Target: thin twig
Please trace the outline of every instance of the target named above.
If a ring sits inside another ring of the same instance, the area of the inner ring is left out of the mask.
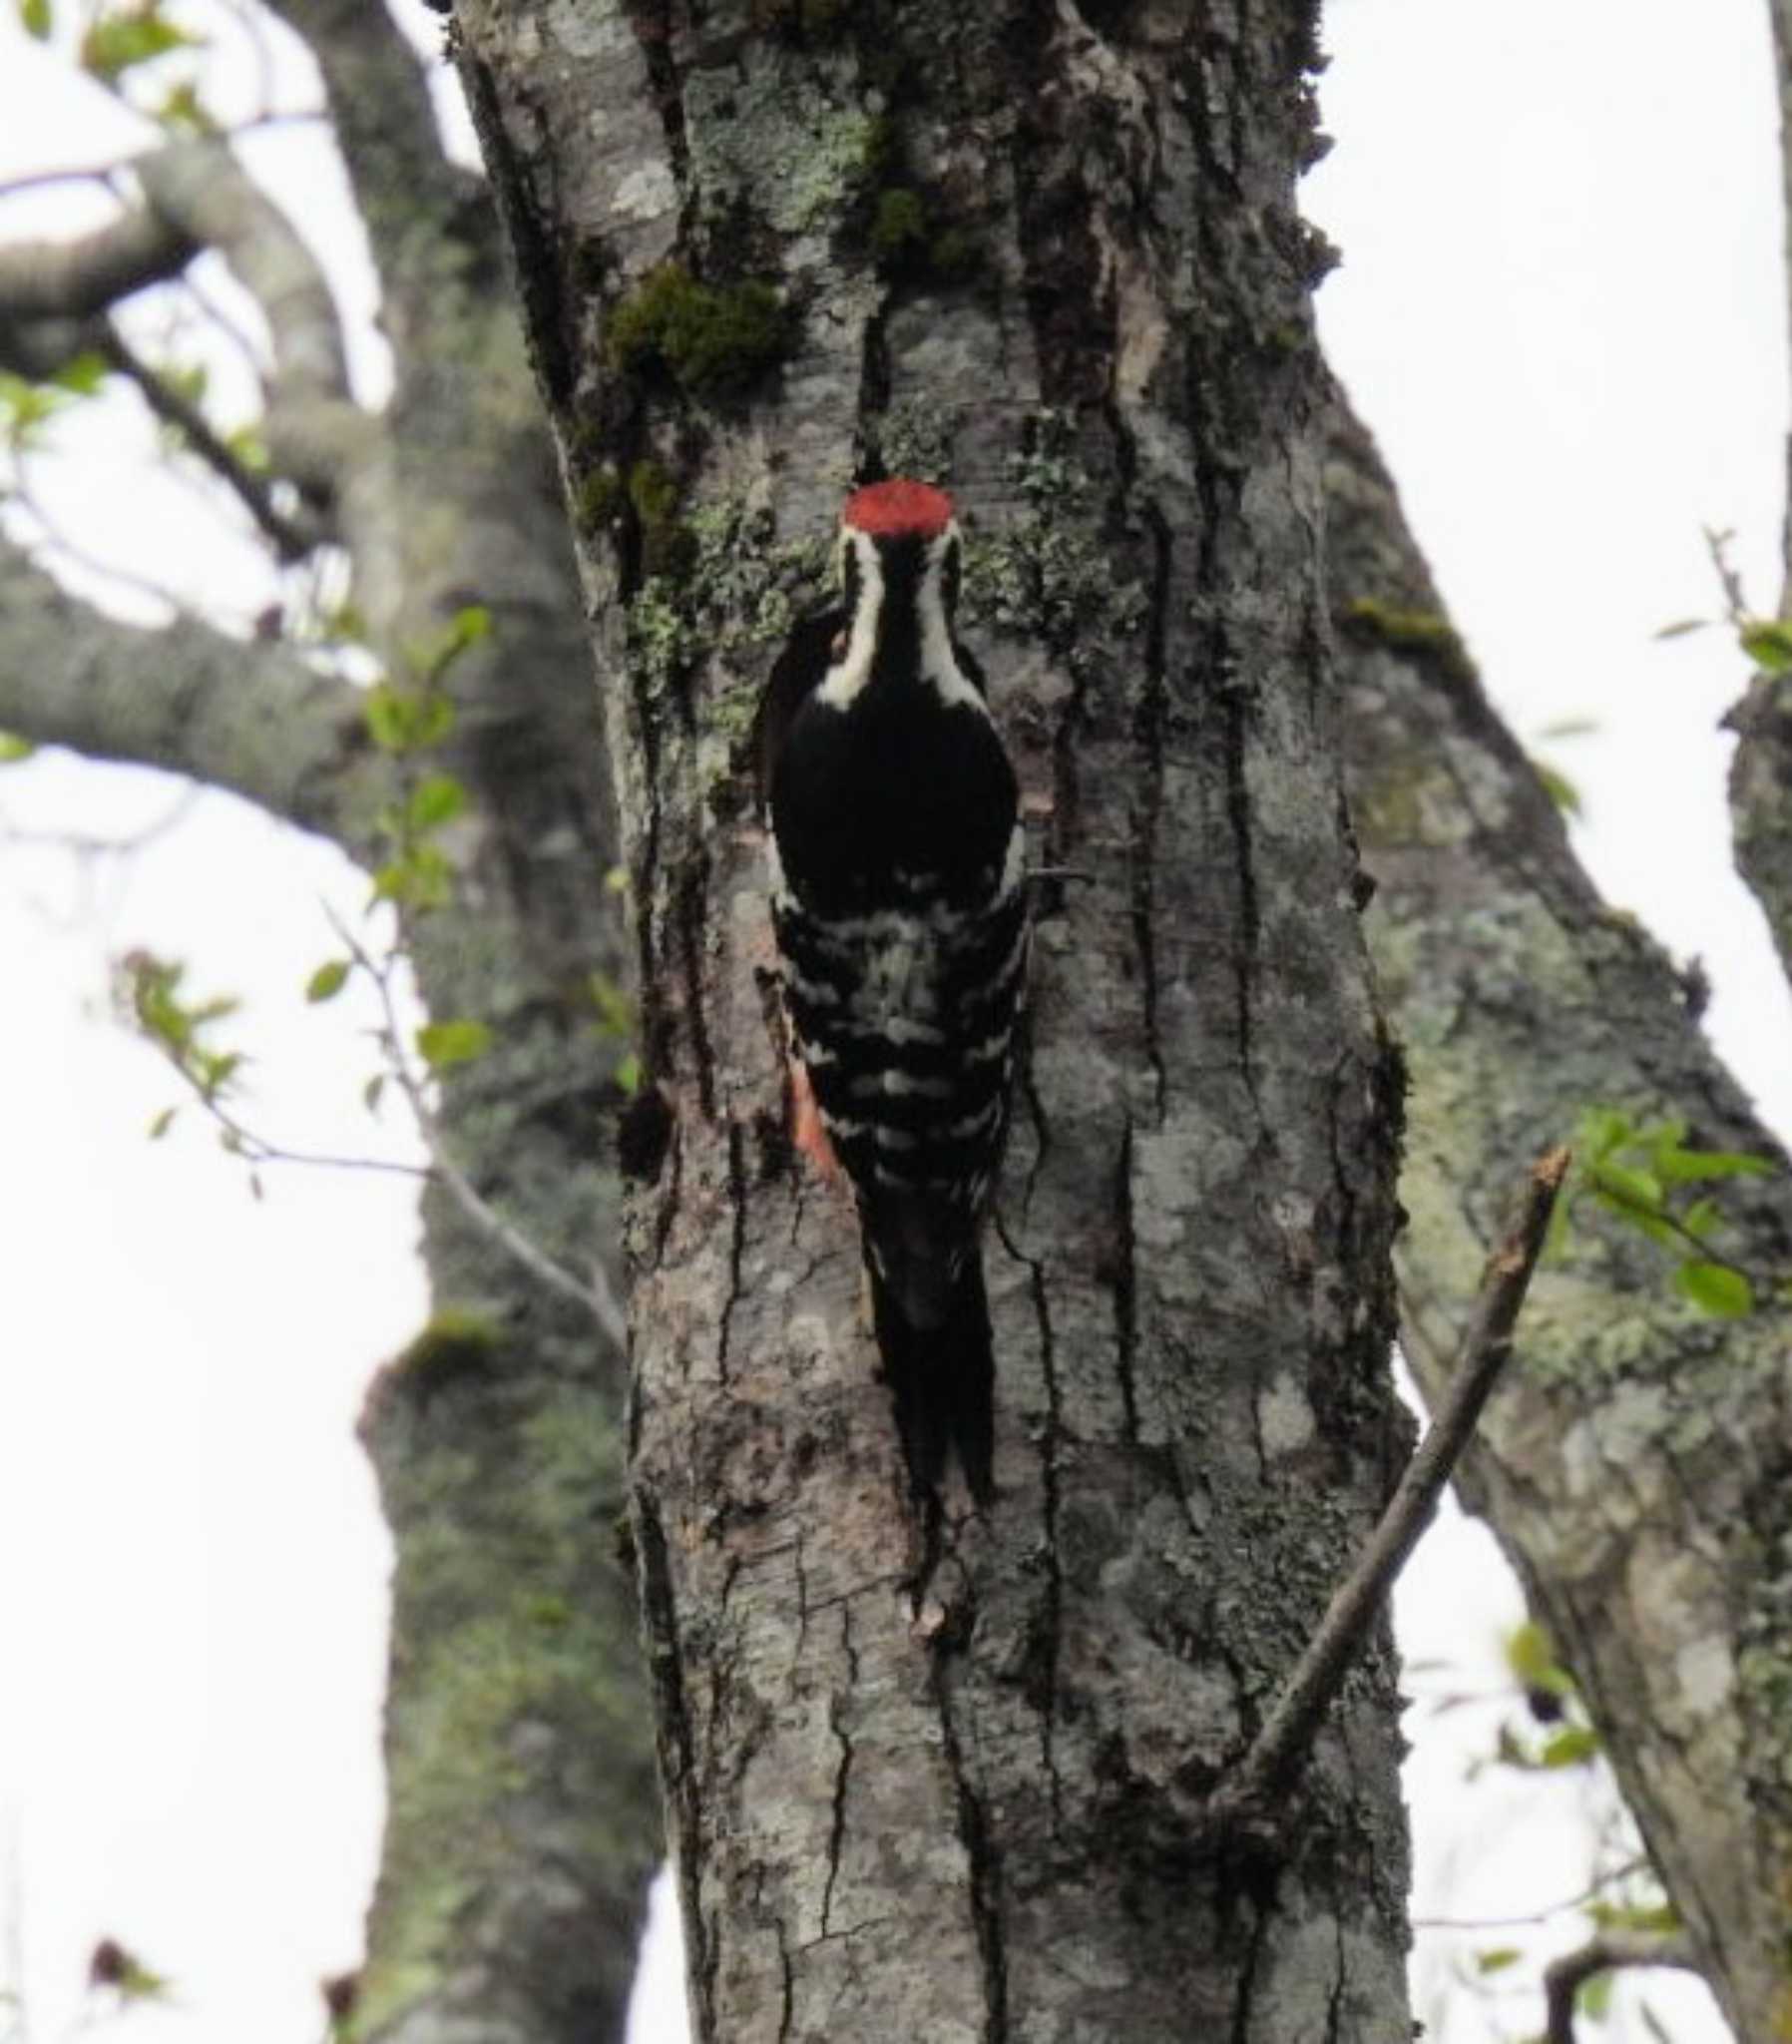
[[[1701,1970],[1689,1940],[1683,1932],[1657,1933],[1622,1932],[1614,1930],[1601,1933],[1583,1946],[1551,1962],[1544,1974],[1547,2011],[1547,2044],[1574,2044],[1573,2017],[1577,1991],[1588,1978],[1617,1967],[1664,1966],[1696,1972]]]
[[[198,456],[221,477],[274,545],[281,561],[288,563],[303,557],[326,536],[318,523],[290,518],[274,504],[273,479],[248,467],[212,426],[202,410],[136,354],[117,327],[109,321],[105,352],[115,368],[136,384],[153,414],[180,433]]]
[[[1522,1213],[1486,1268],[1481,1290],[1445,1400],[1349,1577],[1339,1586],[1319,1626],[1237,1769],[1220,1784],[1209,1803],[1209,1817],[1223,1826],[1259,1809],[1306,1754],[1395,1578],[1425,1528],[1511,1351],[1513,1333],[1571,1155],[1560,1146],[1539,1159],[1531,1169]]]
[[[470,1182],[447,1151],[424,1091],[403,1051],[400,1026],[390,984],[390,967],[375,960],[349,927],[326,903],[323,910],[342,943],[375,984],[383,1013],[387,1057],[393,1074],[410,1107],[439,1179],[475,1225],[541,1281],[589,1310],[607,1337],[621,1350],[627,1347],[627,1319],[601,1264],[595,1264],[590,1283],[584,1282],[498,1214]]]
[[[1443,1917],[1412,1917],[1409,1926],[1416,1931],[1457,1931],[1474,1933],[1539,1926],[1553,1916],[1583,1905],[1617,1882],[1646,1869],[1649,1863],[1645,1855],[1639,1855],[1593,1880],[1577,1893],[1557,1903],[1526,1914],[1502,1917],[1463,1919]]]

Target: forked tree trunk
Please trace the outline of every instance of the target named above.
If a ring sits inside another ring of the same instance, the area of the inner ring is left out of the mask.
[[[1315,255],[1293,209],[1314,24],[1304,0],[1192,7],[777,1],[698,9],[461,2],[461,63],[511,230],[538,366],[566,459],[607,694],[641,954],[650,1081],[633,1129],[636,1525],[698,2038],[1388,2039],[1404,2034],[1404,1853],[1391,1664],[1383,1642],[1349,1688],[1275,1825],[1246,1842],[1204,1821],[1205,1794],[1239,1753],[1382,1501],[1405,1441],[1386,1375],[1400,1079],[1369,994],[1342,808],[1318,551],[1317,370],[1306,301]],[[910,1504],[860,1302],[855,1225],[844,1199],[791,1159],[762,870],[743,746],[756,692],[793,608],[819,599],[826,542],[846,484],[881,468],[949,481],[971,532],[967,625],[1040,821],[1038,858],[1075,874],[1040,888],[1030,1061],[988,1266],[998,1350],[996,1506],[924,1525]]]

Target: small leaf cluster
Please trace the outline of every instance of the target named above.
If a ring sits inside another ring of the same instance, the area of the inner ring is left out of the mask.
[[[644,1074],[643,1060],[633,1046],[636,1038],[638,1018],[635,1003],[628,993],[605,974],[594,970],[587,978],[587,988],[597,1018],[593,1026],[599,1035],[623,1046],[612,1072],[613,1081],[625,1095],[632,1097],[640,1090]]]
[[[219,1048],[214,1037],[217,1026],[238,1010],[239,1002],[233,996],[216,996],[193,1002],[184,992],[185,964],[138,948],[120,960],[114,989],[118,1006],[135,1028],[164,1054],[208,1108],[219,1109],[233,1094],[244,1059],[240,1052]],[[165,1136],[178,1111],[171,1107],[158,1114],[149,1131],[152,1141]]]
[[[1575,1171],[1556,1209],[1547,1254],[1560,1257],[1569,1246],[1574,1208],[1590,1204],[1674,1257],[1674,1288],[1700,1311],[1722,1319],[1748,1314],[1756,1304],[1756,1281],[1715,1247],[1725,1221],[1718,1197],[1703,1189],[1740,1177],[1765,1175],[1777,1169],[1772,1160],[1751,1154],[1688,1148],[1686,1121],[1675,1118],[1640,1124],[1620,1109],[1599,1107],[1584,1113],[1574,1142]]]
[[[96,394],[109,370],[103,356],[86,350],[67,361],[47,378],[36,379],[0,369],[0,437],[15,456],[42,446],[48,424],[78,402]]]
[[[453,732],[457,712],[444,686],[446,675],[463,654],[490,635],[491,619],[483,608],[469,607],[459,612],[439,638],[410,652],[410,678],[402,684],[384,680],[367,691],[363,710],[373,744],[408,768],[402,798],[385,808],[377,820],[391,851],[374,875],[373,900],[389,901],[407,913],[423,913],[444,907],[452,899],[454,867],[436,837],[466,809],[467,791],[460,781],[446,772],[422,770],[421,756],[442,745]]]

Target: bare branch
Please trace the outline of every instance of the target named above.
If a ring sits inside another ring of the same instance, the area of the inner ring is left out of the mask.
[[[1602,1933],[1578,1949],[1555,1959],[1545,1970],[1545,1988],[1548,2017],[1547,2044],[1574,2044],[1573,2020],[1575,1997],[1582,1983],[1598,1974],[1618,1967],[1663,1966],[1696,1972],[1701,1970],[1685,1933],[1646,1933],[1611,1931]]]
[[[1412,1917],[1410,1926],[1415,1930],[1463,1931],[1476,1933],[1541,1925],[1552,1917],[1582,1906],[1613,1885],[1647,1869],[1650,1863],[1645,1855],[1637,1855],[1592,1880],[1578,1892],[1556,1903],[1520,1915],[1482,1918]]]
[[[1568,1149],[1559,1146],[1532,1166],[1522,1212],[1488,1265],[1448,1394],[1350,1576],[1344,1581],[1244,1758],[1211,1798],[1210,1813],[1221,1825],[1256,1810],[1304,1757],[1403,1564],[1427,1524],[1511,1352],[1513,1331],[1548,1231],[1549,1222],[1571,1159]]]
[[[457,213],[476,179],[453,165],[442,150],[424,66],[385,6],[361,0],[269,0],[269,6],[308,46],[320,70],[335,131],[388,297],[410,271],[412,282],[419,257],[438,263],[442,253],[435,238],[417,233],[421,221],[444,225],[444,216]]]
[[[288,516],[273,502],[273,487],[268,477],[248,467],[212,428],[203,411],[138,356],[115,326],[108,321],[103,349],[116,368],[135,383],[154,414],[179,432],[190,447],[226,484],[273,543],[283,563],[301,559],[327,537],[315,516]]]
[[[378,428],[350,398],[340,324],[326,279],[314,256],[281,212],[247,179],[224,142],[210,139],[177,144],[141,159],[135,167],[149,204],[160,219],[193,243],[215,248],[258,303],[269,323],[274,359],[264,430],[276,467],[319,504],[333,501],[365,458]]]
[[[156,766],[240,794],[276,816],[332,838],[355,855],[364,848],[370,819],[386,790],[388,764],[367,741],[361,695],[351,684],[313,671],[285,647],[233,640],[189,617],[155,631],[119,623],[66,592],[15,546],[0,536],[0,728],[41,744],[64,746],[90,757]]]
[[[145,286],[178,275],[200,251],[200,240],[157,212],[135,209],[93,233],[72,242],[23,242],[0,248],[0,318],[7,326],[47,319],[86,319]]]
[[[327,903],[323,910],[336,934],[377,988],[385,1021],[384,1036],[389,1067],[410,1106],[436,1174],[473,1224],[543,1283],[586,1309],[619,1352],[627,1353],[628,1320],[601,1263],[594,1262],[590,1282],[584,1282],[503,1218],[480,1194],[446,1150],[436,1117],[403,1049],[401,1028],[391,987],[391,960],[381,965]]]

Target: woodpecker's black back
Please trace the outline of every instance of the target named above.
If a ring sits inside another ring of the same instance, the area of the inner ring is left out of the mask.
[[[991,1494],[992,1365],[978,1232],[1001,1153],[1028,944],[1016,778],[983,699],[982,678],[949,631],[959,543],[946,498],[917,484],[888,484],[850,501],[845,532],[847,608],[800,624],[773,670],[761,711],[761,772],[775,847],[772,906],[792,1030],[827,1134],[857,1193],[879,1339],[915,1484],[937,1485],[951,1443],[977,1496]]]

